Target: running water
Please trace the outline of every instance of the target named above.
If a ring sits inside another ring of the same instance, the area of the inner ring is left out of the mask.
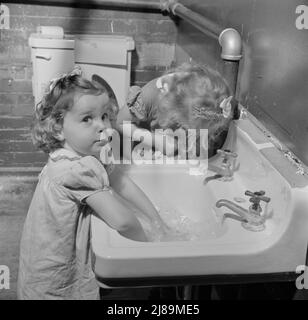
[[[166,232],[157,226],[149,223],[150,222],[143,217],[139,217],[140,223],[141,223],[148,238],[152,242],[159,242],[182,241],[194,241],[217,238],[221,236],[225,232],[225,228],[219,223],[212,218],[212,216],[206,216],[203,218],[198,220],[194,220],[187,216],[178,212],[177,210],[173,210],[161,209],[156,207],[161,217],[167,226]]]

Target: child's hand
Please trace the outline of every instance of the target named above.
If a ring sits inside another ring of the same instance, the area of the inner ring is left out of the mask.
[[[169,226],[160,218],[157,220],[155,220],[153,224],[155,228],[160,232],[158,233],[163,233],[161,234],[166,235],[170,234],[171,230]]]

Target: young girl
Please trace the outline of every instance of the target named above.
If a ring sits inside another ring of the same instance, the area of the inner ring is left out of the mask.
[[[145,234],[135,215],[136,209],[147,215],[152,222],[160,225],[163,223],[152,204],[141,190],[130,180],[115,169],[105,168],[99,159],[100,150],[108,141],[100,139],[101,133],[110,128],[114,122],[117,109],[103,89],[95,87],[92,83],[82,78],[78,74],[72,73],[55,80],[50,89],[36,109],[36,120],[33,130],[34,143],[50,156],[48,162],[43,169],[27,215],[22,234],[20,250],[20,263],[18,281],[18,298],[23,299],[98,299],[98,287],[91,266],[90,235],[90,215],[95,214],[124,236],[134,240],[147,241]]]
[[[160,151],[168,155],[173,155],[173,150],[177,150],[178,146],[172,135],[166,137],[165,145],[161,144],[164,139],[155,139],[159,134],[152,133],[156,129],[170,129],[175,130],[181,128],[187,131],[189,129],[197,129],[197,140],[198,138],[198,129],[208,129],[208,133],[209,157],[215,154],[217,149],[221,148],[225,140],[230,122],[236,115],[236,109],[237,105],[231,94],[230,90],[226,82],[219,73],[208,67],[203,67],[191,64],[183,64],[172,72],[151,81],[142,88],[135,86],[131,87],[128,96],[127,103],[120,111],[118,115],[117,122],[119,130],[123,132],[123,125],[124,121],[131,121],[134,138],[142,137],[143,143],[148,145],[157,147]],[[144,129],[152,132],[151,135],[144,135]],[[189,145],[187,149],[192,149]]]

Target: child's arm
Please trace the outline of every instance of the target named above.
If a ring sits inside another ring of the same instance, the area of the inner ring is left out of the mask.
[[[157,222],[161,226],[165,225],[152,203],[142,190],[128,177],[124,174],[119,169],[115,169],[109,176],[110,184],[114,190],[118,193],[125,199],[132,204],[139,210],[144,214],[153,222]]]
[[[90,196],[86,199],[86,203],[95,211],[98,216],[102,219],[112,228],[118,231],[122,235],[133,240],[140,241],[147,241],[147,238],[142,227],[140,223],[133,212],[125,205],[125,201],[115,192],[113,190],[107,191],[98,192]]]

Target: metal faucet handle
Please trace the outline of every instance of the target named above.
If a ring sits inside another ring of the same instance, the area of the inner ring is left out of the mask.
[[[236,158],[238,156],[237,153],[230,151],[232,150],[227,149],[221,150],[223,149],[218,149],[217,152],[218,153],[222,155],[222,156],[226,158],[231,157]]]
[[[269,197],[263,196],[265,195],[265,191],[261,191],[253,192],[247,190],[246,192],[245,190],[245,195],[249,196],[251,197],[249,201],[255,204],[259,204],[261,200],[262,201],[269,203],[271,199]]]

